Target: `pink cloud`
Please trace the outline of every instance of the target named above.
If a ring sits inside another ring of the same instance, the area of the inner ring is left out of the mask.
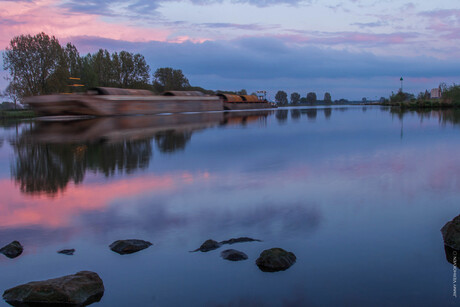
[[[444,39],[460,39],[460,10],[442,10],[428,11],[420,13],[420,15],[427,18],[429,23],[428,29],[433,31],[439,35]]]
[[[187,172],[181,174],[158,176],[153,175],[115,181],[108,183],[95,183],[75,185],[69,184],[65,191],[54,197],[45,194],[24,196],[13,182],[7,179],[0,180],[0,193],[3,197],[0,201],[0,226],[11,228],[31,226],[40,226],[46,228],[58,228],[68,226],[78,215],[93,211],[102,211],[107,209],[113,201],[123,198],[153,192],[171,191],[184,184],[191,184],[198,179],[207,180],[211,177],[208,172],[194,174]]]
[[[132,42],[159,41],[167,41],[167,37],[171,34],[170,30],[155,28],[148,28],[131,25],[125,22],[112,23],[102,20],[98,15],[71,12],[59,6],[60,1],[56,0],[39,0],[35,1],[7,1],[0,11],[0,19],[3,20],[0,29],[0,44],[1,48],[8,45],[10,39],[15,36],[23,34],[29,34],[33,35],[43,31],[48,34],[61,38],[83,35],[89,35],[99,37]]]

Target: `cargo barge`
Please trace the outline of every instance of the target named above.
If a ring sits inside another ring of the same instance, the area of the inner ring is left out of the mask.
[[[99,87],[90,90],[85,93],[63,94],[36,96],[26,98],[25,103],[35,110],[39,115],[54,116],[59,115],[79,115],[102,116],[131,115],[148,115],[168,113],[205,112],[232,110],[267,109],[276,107],[275,105],[264,100],[259,100],[257,96],[251,95],[237,95],[221,94],[214,96],[206,95],[197,91],[170,91],[166,92],[161,95],[155,95],[151,92],[147,90],[124,89],[116,88]]]

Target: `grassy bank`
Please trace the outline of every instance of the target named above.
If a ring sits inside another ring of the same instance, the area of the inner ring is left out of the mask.
[[[0,118],[9,119],[9,118],[14,119],[32,118],[36,116],[35,112],[31,110],[23,109],[19,110],[0,110]]]
[[[460,108],[460,103],[443,100],[433,99],[434,100],[415,101],[393,102],[389,102],[381,104],[381,105],[397,107],[410,109],[429,108]]]

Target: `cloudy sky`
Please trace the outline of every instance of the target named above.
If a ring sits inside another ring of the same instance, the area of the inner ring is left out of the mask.
[[[442,82],[449,84],[460,82],[460,0],[423,0],[411,2],[402,0],[169,0],[0,0],[0,49],[4,49],[12,37],[22,34],[36,34],[42,31],[59,39],[62,45],[69,41],[75,44],[81,53],[94,52],[100,48],[116,51],[124,50],[141,53],[145,56],[153,72],[158,67],[171,67],[182,70],[193,85],[214,89],[238,90],[244,88],[250,91],[267,89],[272,97],[277,90],[284,90],[289,93],[296,91],[303,96],[313,90],[321,100],[325,92],[329,91],[334,99],[344,98],[358,100],[364,97],[371,99],[389,95],[400,87],[400,77],[404,76],[404,90],[415,93],[436,87]],[[5,81],[0,81],[0,88],[6,87]]]

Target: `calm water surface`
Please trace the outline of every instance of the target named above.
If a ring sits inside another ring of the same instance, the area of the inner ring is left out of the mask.
[[[453,295],[453,266],[446,260],[440,228],[460,213],[460,114],[453,111],[400,114],[377,107],[288,108],[265,112],[191,114],[60,122],[38,122],[4,125],[0,128],[0,246],[18,239],[26,249],[16,260],[0,256],[0,292],[19,284],[71,274],[84,270],[96,271],[103,279],[106,291],[101,301],[93,306],[454,306],[460,303]],[[281,247],[296,254],[297,262],[287,271],[264,274],[254,263],[263,249]],[[264,240],[227,246],[245,252],[249,257],[247,261],[231,262],[221,259],[220,252],[227,247],[205,253],[189,253],[209,238],[219,241],[244,236]],[[136,238],[152,241],[153,246],[135,254],[121,256],[107,248],[114,240]],[[56,251],[65,248],[76,248],[75,256],[59,255]]]

